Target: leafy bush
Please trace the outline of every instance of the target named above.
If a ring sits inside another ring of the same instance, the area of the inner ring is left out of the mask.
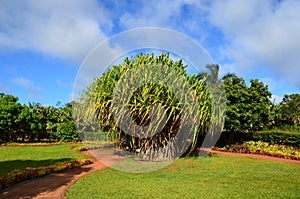
[[[178,154],[182,153],[185,147],[188,148],[189,143],[182,143],[182,147],[165,147],[176,135],[181,128],[190,130],[181,139],[191,140],[191,151],[195,146],[199,135],[204,134],[209,123],[210,113],[210,97],[206,81],[208,78],[208,74],[200,78],[195,75],[189,75],[186,71],[186,67],[181,60],[173,61],[168,54],[161,54],[157,56],[153,54],[141,54],[130,59],[126,58],[121,65],[112,66],[107,72],[94,80],[82,94],[81,98],[82,102],[75,109],[74,116],[88,115],[84,119],[75,117],[76,121],[82,120],[82,127],[79,131],[85,132],[86,126],[90,126],[90,121],[97,119],[96,123],[104,131],[109,132],[108,136],[119,147],[132,152],[139,150],[141,155],[148,154],[157,154],[157,148],[166,148],[173,151],[172,153],[165,153],[167,159],[174,158],[174,154]],[[143,71],[147,71],[146,76],[154,78],[150,82],[135,89],[128,102],[123,104],[117,100],[112,100],[117,90],[117,95],[121,95],[126,87],[132,85],[131,79],[138,75],[143,74]],[[127,134],[120,126],[128,126],[128,121],[134,120],[134,123],[140,126],[145,126],[150,125],[151,121],[152,109],[156,105],[160,108],[156,109],[161,116],[156,118],[156,124],[164,124],[160,130],[160,125],[155,125],[154,128],[141,128],[136,132],[144,137]],[[198,104],[198,106],[193,106],[189,111],[196,114],[197,121],[201,121],[201,125],[199,129],[194,127],[195,122],[190,120],[191,114],[187,114],[182,107],[187,107],[186,104]],[[172,88],[189,88],[195,96],[189,98],[190,91],[179,95],[175,94]],[[218,70],[218,66],[214,65],[207,66],[210,72]],[[165,82],[172,82],[172,86],[170,89]],[[122,80],[123,87],[118,86]],[[95,115],[89,114],[95,111]],[[94,142],[94,137],[90,140]],[[152,69],[148,70],[150,65]],[[127,76],[129,78],[122,78]],[[91,134],[89,136],[95,136]]]
[[[79,141],[79,139],[78,135],[77,130],[73,121],[69,121],[69,122],[60,123],[57,128],[57,132],[56,136],[58,137],[59,141],[64,142],[74,142]]]

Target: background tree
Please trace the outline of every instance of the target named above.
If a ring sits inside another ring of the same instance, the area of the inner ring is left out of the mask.
[[[22,141],[25,141],[26,135],[27,137],[29,133],[30,135],[31,130],[32,112],[32,110],[25,104],[24,104],[20,113],[18,116],[17,120],[18,126],[18,133],[21,138]]]
[[[18,98],[11,95],[5,95],[4,93],[0,93],[0,141],[8,141],[16,139],[17,135],[18,128],[17,122],[18,116],[20,113],[22,109],[22,107],[20,103],[18,103]]]
[[[250,130],[252,131],[256,131],[261,130],[265,128],[265,129],[271,126],[271,110],[272,104],[271,99],[270,101],[272,95],[270,91],[269,90],[267,85],[264,85],[264,83],[256,79],[252,79],[250,80],[251,84],[249,90],[250,103],[250,107],[249,112],[251,116],[249,119],[250,121]]]
[[[4,93],[0,93],[0,142],[23,141],[40,141],[44,139],[51,141],[78,141],[78,134],[73,119],[73,114],[72,103],[67,104],[64,106],[60,104],[60,107],[47,106],[43,106],[38,103],[30,103],[22,105],[18,102],[18,98],[11,95],[5,95]]]
[[[286,94],[283,99],[281,103],[280,102],[279,107],[281,115],[281,123],[287,125],[289,125],[300,126],[300,95],[298,94],[289,94],[291,95]]]
[[[59,141],[66,142],[74,142],[79,141],[78,133],[73,119],[73,114],[72,103],[68,103],[65,107],[59,107],[58,110],[58,121],[56,124],[56,132],[55,134]]]
[[[264,129],[271,126],[271,112],[272,102],[270,101],[271,93],[268,89],[268,86],[264,84],[256,79],[250,79],[251,84],[250,87],[247,86],[244,79],[235,75],[236,74],[229,73],[223,77],[223,80],[226,92],[227,104],[226,113],[225,128],[224,126],[225,134],[223,137],[227,139],[226,142],[231,143],[235,142],[235,139],[240,139],[237,137],[245,137],[244,133],[246,133]]]

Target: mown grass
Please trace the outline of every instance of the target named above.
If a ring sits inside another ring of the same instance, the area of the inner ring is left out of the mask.
[[[300,169],[299,165],[263,160],[245,157],[238,157],[214,155],[215,156],[196,159],[188,158],[179,159],[168,167],[155,172],[138,174],[126,173],[111,169],[107,169],[87,176],[78,181],[68,192],[68,198],[160,198],[300,198]]]
[[[76,159],[86,158],[86,156],[82,155],[79,151],[75,151],[71,150],[72,145],[68,144],[69,145],[47,146],[37,146],[19,147],[13,146],[15,147],[8,146],[0,147],[0,177],[7,173],[16,170],[24,169],[27,167],[37,167],[46,165],[50,165],[54,163],[63,161],[67,160]]]

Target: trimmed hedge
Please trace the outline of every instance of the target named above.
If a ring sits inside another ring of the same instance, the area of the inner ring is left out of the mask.
[[[300,148],[300,132],[279,131],[261,131],[259,132],[253,132],[251,137],[253,141],[260,141],[267,142],[271,144],[280,144],[284,145],[297,147]]]
[[[223,132],[216,146],[221,147],[232,144],[238,143],[242,143],[248,141],[258,141],[267,142],[271,144],[278,144],[296,147],[300,148],[300,132],[294,131],[272,130],[268,130],[264,131],[252,132],[245,133],[241,133],[243,132],[237,133]]]
[[[78,133],[79,137],[81,141],[107,141],[109,140],[106,132],[85,132],[83,133]]]

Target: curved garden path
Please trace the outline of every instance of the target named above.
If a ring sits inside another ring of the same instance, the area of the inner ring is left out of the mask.
[[[69,171],[62,172],[53,174],[43,177],[24,182],[11,187],[0,192],[0,199],[16,199],[41,198],[45,199],[46,198],[58,198],[56,199],[66,198],[66,193],[69,188],[78,180],[83,177],[94,172],[107,168],[107,166],[93,158],[93,156],[87,151],[82,152],[89,156],[90,156],[94,159],[94,163]],[[105,158],[106,162],[109,166],[119,162],[123,158],[119,156],[112,156],[103,152],[101,155],[101,158]]]
[[[37,198],[42,199],[49,198],[56,198],[60,199],[62,198],[66,198],[66,194],[68,190],[76,181],[85,176],[92,173],[106,168],[111,165],[116,164],[124,159],[120,156],[112,156],[101,151],[101,159],[106,157],[105,161],[108,166],[94,159],[94,163],[74,170],[60,173],[53,174],[40,178],[29,181],[24,182],[11,187],[0,192],[0,199],[20,199]],[[218,151],[211,151],[211,153],[215,154],[235,156],[243,156],[268,160],[291,163],[300,165],[300,161],[267,156],[255,154],[248,154],[234,153]],[[83,152],[87,155],[92,156],[88,151]]]

